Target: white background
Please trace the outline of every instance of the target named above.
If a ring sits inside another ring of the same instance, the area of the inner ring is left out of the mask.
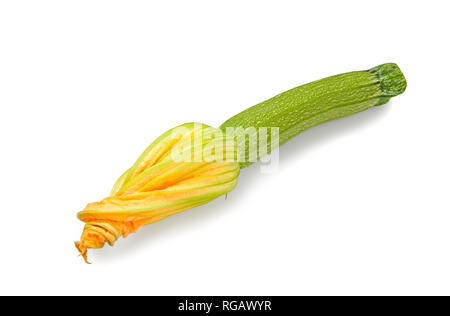
[[[80,294],[213,295],[450,294],[449,119],[449,2],[445,1],[145,1],[2,1],[0,5],[0,129],[1,135],[0,294]],[[278,172],[262,175],[258,163],[241,172],[238,185],[228,196],[146,227],[113,246],[89,252],[92,265],[85,264],[72,243],[80,237],[84,225],[75,216],[86,204],[106,197],[115,180],[159,134],[181,123],[196,121],[216,126],[241,110],[300,84],[347,71],[367,69],[385,62],[397,62],[409,82],[405,93],[383,106],[311,129],[281,147]]]

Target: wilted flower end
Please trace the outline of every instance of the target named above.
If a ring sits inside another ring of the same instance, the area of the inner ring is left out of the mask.
[[[152,223],[174,214],[193,207],[204,204],[230,191],[236,186],[240,168],[239,164],[236,160],[237,155],[235,142],[226,136],[221,130],[199,123],[187,123],[174,128],[161,135],[146,149],[130,169],[125,172],[117,181],[112,190],[111,195],[101,201],[88,204],[84,210],[78,213],[78,218],[86,223],[80,242],[76,242],[76,246],[87,263],[87,249],[100,248],[106,243],[113,245],[116,240],[136,231],[140,226]]]

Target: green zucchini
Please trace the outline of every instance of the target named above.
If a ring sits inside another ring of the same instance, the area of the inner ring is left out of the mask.
[[[278,144],[281,145],[305,130],[322,123],[354,114],[388,102],[390,98],[403,93],[406,87],[406,80],[399,67],[393,63],[386,63],[365,71],[356,71],[332,76],[294,88],[247,109],[224,122],[220,127],[245,148],[245,161],[241,161],[241,167],[247,166],[254,162],[250,157],[250,148],[255,148],[258,137],[238,138],[234,131],[238,128],[246,129],[251,128],[259,134],[262,127],[277,127],[279,139]],[[273,148],[268,147],[267,154]],[[258,150],[257,159],[261,158]],[[268,136],[270,145],[270,134]]]

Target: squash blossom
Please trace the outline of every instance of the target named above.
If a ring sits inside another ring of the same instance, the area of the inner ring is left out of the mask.
[[[88,204],[84,210],[78,213],[78,218],[86,223],[80,242],[76,242],[76,247],[87,262],[87,248],[102,248],[105,243],[112,245],[120,236],[125,237],[129,234],[134,232],[141,226],[161,220],[168,216],[208,202],[232,190],[236,185],[240,167],[235,158],[236,154],[236,143],[231,139],[227,139],[223,131],[198,123],[188,123],[167,131],[152,143],[132,166],[117,181],[112,190],[110,196],[98,202]]]
[[[142,226],[156,222],[176,213],[201,205],[229,192],[236,186],[240,168],[248,166],[303,131],[324,122],[350,115],[384,104],[392,97],[403,93],[406,87],[406,80],[397,65],[392,63],[381,65],[368,70],[350,72],[318,80],[289,90],[250,108],[234,116],[217,128],[198,123],[187,123],[169,130],[156,139],[142,154],[137,160],[116,182],[109,196],[98,202],[90,203],[77,216],[85,225],[80,241],[74,244],[87,263],[87,249],[102,248],[106,242],[112,246],[116,240],[135,232]],[[277,133],[267,133],[268,128]]]

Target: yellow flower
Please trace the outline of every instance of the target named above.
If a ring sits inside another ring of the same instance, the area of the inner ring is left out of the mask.
[[[94,248],[101,248],[106,242],[112,245],[121,236],[125,237],[129,234],[135,232],[140,226],[152,223],[171,215],[208,202],[232,190],[236,185],[240,169],[239,163],[235,161],[237,156],[235,142],[227,137],[221,130],[199,123],[187,123],[169,130],[158,138],[148,147],[131,168],[126,171],[116,182],[110,196],[98,202],[88,204],[84,210],[78,213],[78,218],[86,223],[80,242],[74,243],[87,263],[87,249]]]

